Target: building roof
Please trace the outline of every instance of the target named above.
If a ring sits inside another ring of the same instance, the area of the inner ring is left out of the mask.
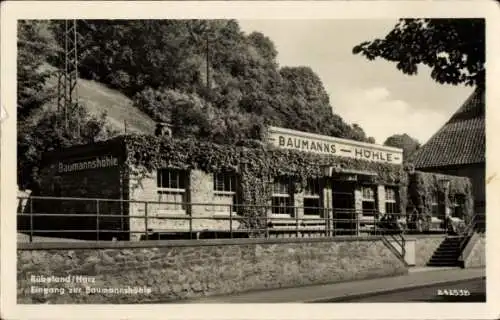
[[[416,168],[421,168],[419,169],[472,164],[485,162],[485,93],[483,88],[477,88],[458,110],[439,131],[432,136],[427,143],[417,150],[410,160]]]

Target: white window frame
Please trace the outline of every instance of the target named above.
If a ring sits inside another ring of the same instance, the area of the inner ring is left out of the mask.
[[[393,187],[389,187],[385,186],[385,213],[399,213],[397,209],[397,189]],[[387,208],[388,208],[387,204],[392,204],[394,207],[395,212],[388,212]],[[394,197],[389,198],[387,195],[392,193],[393,191]]]
[[[186,186],[188,181],[189,172],[178,169],[170,168],[163,168],[157,170],[157,193],[158,201],[160,206],[157,212],[161,215],[185,215],[188,213],[187,208],[187,188],[177,188],[163,187],[162,175],[163,171],[170,171],[169,174],[173,172],[177,172],[177,185],[180,185],[180,179],[184,178],[184,186]],[[161,200],[163,194],[167,196],[171,194],[176,195],[180,195],[182,200],[178,205],[177,202],[165,204],[162,202],[172,202]],[[170,209],[169,206],[175,206],[176,208],[180,205],[180,209]],[[182,177],[183,172],[186,176]],[[168,206],[165,210],[164,206]]]
[[[440,214],[439,209],[439,197],[437,193],[433,193],[430,200],[431,202],[431,217],[434,218],[439,218]]]
[[[313,179],[315,180],[311,180],[307,181],[307,184],[305,189],[304,190],[304,203],[306,199],[312,199],[317,200],[318,204],[317,210],[321,212],[322,207],[321,202],[321,195],[320,197],[321,189],[320,180],[318,179]],[[304,211],[303,217],[306,219],[308,218],[313,219],[319,218],[322,216],[318,214],[306,214],[306,208],[304,204]],[[317,190],[315,190],[315,186],[317,186]]]
[[[376,204],[377,206],[376,196],[376,192],[375,187],[371,186],[362,186],[362,207],[365,202],[368,202],[373,203],[374,212],[366,212],[364,209],[362,210],[363,216],[374,216],[378,210],[377,209]],[[365,193],[366,190],[370,190],[371,192],[370,196],[368,198]]]
[[[286,181],[284,182],[282,178],[277,178],[272,184],[271,215],[274,217],[284,217],[289,218],[294,216],[295,211],[293,207],[293,203],[292,186],[290,182]],[[273,206],[274,199],[286,199],[285,202],[290,204],[290,207]],[[286,186],[288,193],[283,193],[280,191],[286,191],[281,189],[282,186]],[[277,190],[281,192],[275,192],[277,184],[280,184],[279,190]],[[282,213],[281,210],[283,207],[286,213]],[[277,209],[281,211],[277,213],[275,211]]]
[[[232,173],[221,172],[219,173],[213,173],[213,192],[214,202],[219,198],[223,199],[224,198],[231,199],[231,212],[229,212],[227,205],[220,205],[222,206],[215,205],[211,205],[209,211],[211,211],[216,215],[237,215],[235,204],[236,204],[236,194],[238,180],[237,175]],[[225,183],[224,178],[229,177],[229,190],[218,190],[218,181],[221,177],[223,180],[223,189],[227,189]]]

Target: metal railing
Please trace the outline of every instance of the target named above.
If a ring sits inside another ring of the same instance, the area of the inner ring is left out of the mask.
[[[74,238],[88,240],[172,239],[231,238],[264,237],[268,238],[283,237],[323,237],[373,235],[389,235],[399,243],[404,251],[404,238],[401,234],[405,232],[405,226],[397,222],[405,218],[400,214],[392,214],[393,219],[381,221],[382,214],[376,211],[357,211],[353,209],[335,209],[289,206],[292,215],[272,214],[282,211],[283,206],[238,205],[223,203],[187,203],[90,198],[39,197],[18,197],[18,232],[28,234],[30,242],[36,241],[35,236],[63,238]],[[318,213],[315,215],[305,215],[304,211]]]
[[[399,252],[400,252],[402,258],[404,259],[406,255],[406,239],[403,234],[404,233],[391,233],[384,235],[391,245],[393,240],[397,245],[397,248],[395,245],[395,249]]]

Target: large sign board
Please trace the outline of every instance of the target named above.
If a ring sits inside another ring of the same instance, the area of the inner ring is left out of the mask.
[[[394,164],[402,164],[403,160],[403,154],[402,149],[338,138],[293,130],[289,129],[274,127],[268,127],[267,132],[267,142],[278,148],[286,149],[290,149],[321,154],[325,154],[370,161]]]

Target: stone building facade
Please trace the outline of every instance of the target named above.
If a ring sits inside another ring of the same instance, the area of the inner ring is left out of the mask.
[[[57,207],[58,212],[73,213],[78,212],[99,213],[99,219],[92,217],[72,223],[90,229],[97,225],[102,230],[106,230],[109,237],[119,237],[123,239],[138,240],[150,235],[186,232],[236,231],[244,229],[242,211],[245,206],[253,205],[242,201],[241,186],[245,178],[240,169],[232,173],[214,172],[197,168],[185,169],[166,166],[141,175],[127,160],[125,143],[119,139],[47,154],[41,172],[43,183],[41,196],[80,197],[85,199],[61,201],[63,207]],[[401,182],[393,184],[375,183],[369,178],[374,172],[327,166],[322,176],[307,181],[304,187],[296,187],[295,182],[273,176],[265,202],[265,231],[290,230],[289,234],[304,236],[369,233],[376,221],[384,214],[405,214],[401,201],[404,195],[400,193]],[[267,137],[269,148],[308,148],[302,152],[321,154],[336,152],[340,157],[353,158],[362,157],[363,161],[392,164],[402,169],[402,150],[393,148],[316,135],[285,129],[271,128]],[[57,223],[68,227],[69,221]],[[333,222],[331,218],[347,220]],[[276,233],[287,237],[287,232]],[[117,215],[112,218],[105,215]]]

